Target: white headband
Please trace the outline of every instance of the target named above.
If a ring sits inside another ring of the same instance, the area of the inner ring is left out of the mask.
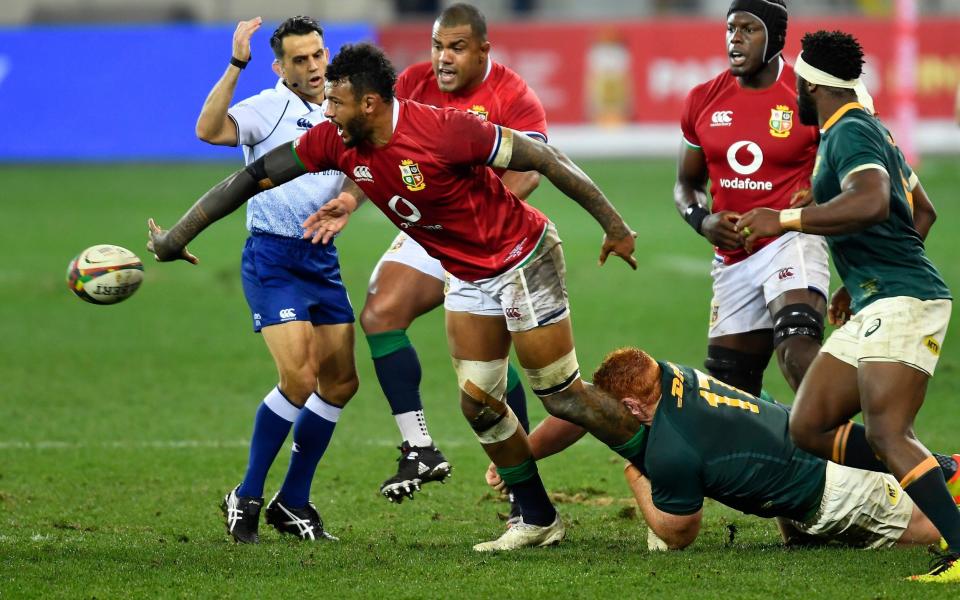
[[[859,78],[850,80],[841,79],[810,65],[803,60],[801,52],[797,57],[794,66],[794,70],[800,77],[813,84],[854,90],[859,103],[872,114],[875,114],[874,102],[866,87]]]

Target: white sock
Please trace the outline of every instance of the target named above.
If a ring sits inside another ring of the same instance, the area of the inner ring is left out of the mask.
[[[413,446],[421,447],[432,446],[433,442],[427,428],[424,415],[422,410],[418,410],[394,415],[404,441]]]

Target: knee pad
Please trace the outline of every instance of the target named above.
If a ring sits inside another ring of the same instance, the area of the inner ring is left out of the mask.
[[[503,402],[507,385],[507,369],[508,363],[506,358],[489,361],[478,361],[453,359],[453,363],[458,379],[459,389],[478,402],[486,404],[489,397],[498,402]]]
[[[723,382],[754,395],[759,395],[762,387],[763,374],[769,360],[770,356],[752,354],[716,345],[708,345],[708,356],[704,364],[710,375]]]
[[[774,347],[778,346],[787,339],[794,336],[807,336],[822,344],[824,331],[823,316],[810,305],[799,303],[788,305],[778,311],[773,317],[774,325]]]
[[[545,367],[534,369],[524,368],[529,382],[532,389],[537,396],[542,397],[560,392],[571,386],[579,377],[580,373],[575,349]]]

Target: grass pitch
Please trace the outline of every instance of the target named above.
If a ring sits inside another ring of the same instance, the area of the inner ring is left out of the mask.
[[[919,598],[955,592],[901,581],[926,567],[924,549],[862,551],[839,548],[783,550],[772,522],[749,517],[708,502],[701,537],[687,552],[650,555],[616,456],[592,438],[541,464],[541,474],[568,526],[568,538],[560,547],[493,556],[472,553],[471,544],[500,535],[504,506],[483,484],[485,457],[459,413],[455,378],[446,353],[441,310],[418,321],[410,331],[424,366],[424,397],[431,433],[455,467],[448,485],[428,484],[414,501],[392,506],[376,494],[380,483],[394,471],[398,433],[375,379],[364,340],[357,340],[361,389],[344,413],[314,482],[313,498],[339,544],[305,544],[281,538],[265,525],[260,546],[236,546],[226,536],[216,504],[242,478],[254,409],[277,379],[266,348],[251,330],[237,270],[245,232],[242,211],[211,227],[191,248],[201,265],[146,263],[145,282],[135,297],[118,306],[88,306],[68,292],[62,278],[70,258],[93,243],[116,243],[145,257],[146,219],[151,216],[167,227],[204,191],[236,165],[3,166],[6,262],[0,267],[0,319],[5,342],[0,363],[0,597],[522,597],[813,598]],[[578,356],[586,374],[616,345],[638,344],[656,356],[699,366],[705,353],[711,249],[676,216],[671,199],[674,165],[669,161],[584,162],[584,166],[638,231],[638,273],[614,257],[603,269],[596,265],[602,231],[581,209],[544,183],[532,201],[556,221],[564,239]],[[953,289],[960,289],[956,161],[929,159],[918,171],[940,214],[927,249]],[[929,447],[954,452],[959,444],[957,329],[948,333],[943,357],[916,427]],[[339,244],[346,283],[359,313],[369,272],[396,231],[371,205],[357,214]],[[774,366],[765,386],[783,401],[792,398]],[[288,459],[284,449],[268,479],[267,495],[278,488]],[[535,397],[529,397],[533,423],[545,414]]]

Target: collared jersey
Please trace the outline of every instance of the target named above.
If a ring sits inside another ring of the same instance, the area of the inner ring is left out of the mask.
[[[377,147],[365,142],[349,149],[345,146],[336,126],[328,122],[314,127],[292,144],[295,154],[309,172],[335,168],[349,176],[392,222],[416,241],[450,273],[465,281],[478,281],[503,273],[519,263],[533,251],[544,233],[547,222],[546,216],[511,193],[489,166],[501,166],[509,151],[500,126],[480,119],[475,115],[452,108],[440,109],[397,97],[394,101],[394,130],[386,146]]]
[[[448,93],[440,90],[431,63],[425,62],[411,65],[398,76],[396,87],[396,96],[439,107],[451,107],[470,112],[485,120],[516,130],[542,142],[547,142],[547,128],[545,111],[537,95],[516,72],[490,60],[483,81],[471,89]]]
[[[651,484],[653,504],[661,511],[677,515],[692,515],[702,507],[705,496],[745,513],[766,517],[780,516],[805,521],[818,510],[824,489],[826,462],[797,448],[790,439],[788,427],[789,413],[784,406],[762,400],[690,367],[657,361],[661,368],[661,398],[645,437],[641,469]]]
[[[245,164],[250,164],[277,146],[294,140],[315,125],[326,121],[321,106],[302,99],[290,90],[279,80],[275,87],[261,92],[236,104],[229,109],[228,115],[236,125],[239,144],[243,146]],[[261,192],[247,202],[247,229],[252,232],[261,232],[299,239],[303,234],[302,222],[328,201],[338,195],[343,178],[342,174],[334,170],[325,171],[298,178],[280,186]]]
[[[878,299],[899,296],[908,296],[923,300],[952,298],[950,292],[938,271],[925,254],[924,243],[914,226],[912,191],[918,183],[918,178],[906,162],[890,133],[877,118],[869,114],[858,103],[850,103],[838,110],[824,125],[821,142],[813,175],[814,200],[819,204],[829,202],[841,193],[843,180],[852,173],[873,168],[884,170],[890,178],[890,210],[887,219],[860,231],[849,234],[826,236],[839,275],[851,296],[853,310],[858,311]]]
[[[686,144],[703,151],[709,177],[713,212],[727,210],[744,213],[755,207],[787,209],[795,192],[809,187],[819,136],[816,128],[801,125],[797,119],[796,76],[791,66],[781,61],[782,68],[775,83],[764,89],[742,88],[736,77],[726,71],[709,81],[694,87],[685,99],[681,120],[681,128]],[[748,257],[744,249],[727,250],[716,248],[717,252],[728,265]],[[756,250],[770,242],[771,238],[757,245]]]

